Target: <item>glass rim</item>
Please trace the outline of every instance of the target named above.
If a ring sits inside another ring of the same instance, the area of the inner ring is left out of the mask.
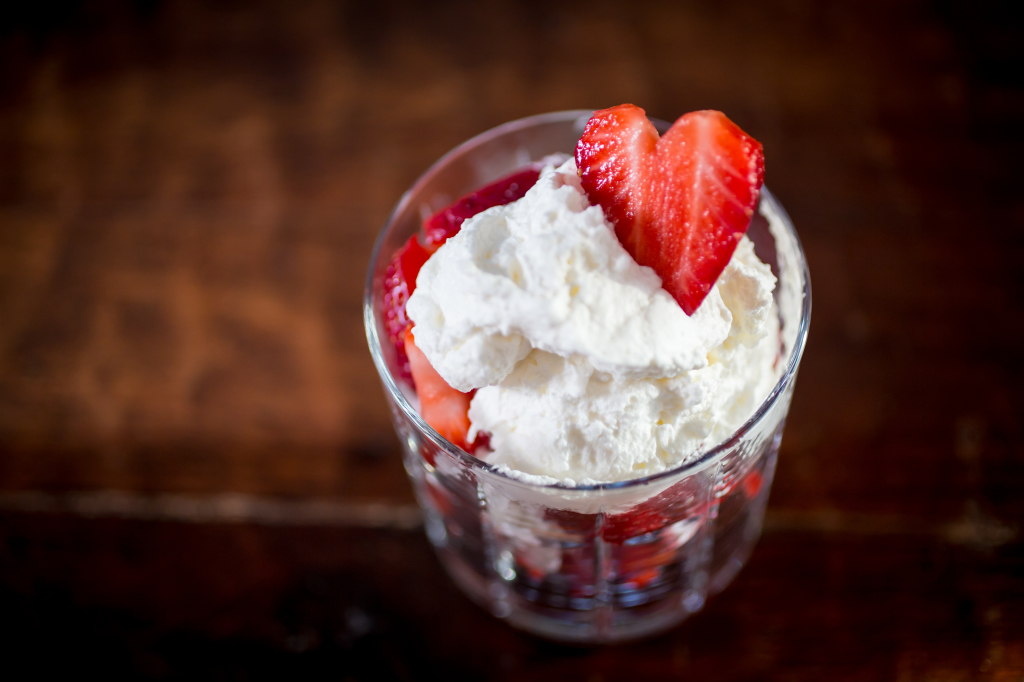
[[[811,288],[808,265],[802,244],[789,216],[781,204],[764,185],[761,189],[761,200],[766,200],[781,219],[782,224],[793,243],[802,281],[799,325],[786,367],[776,384],[754,412],[733,434],[696,458],[659,472],[628,480],[569,485],[563,481],[540,483],[524,480],[459,448],[436,432],[413,407],[399,387],[385,360],[374,312],[373,289],[376,267],[382,253],[386,239],[395,225],[396,218],[405,211],[412,197],[453,159],[498,137],[542,124],[575,121],[593,115],[593,110],[568,110],[541,114],[514,120],[490,129],[473,137],[452,149],[430,166],[402,195],[388,216],[375,241],[364,286],[363,315],[369,349],[386,390],[416,427],[438,447],[473,470],[483,471],[513,484],[541,491],[615,491],[644,486],[699,469],[724,455],[763,419],[794,380],[806,344],[811,312]],[[651,120],[662,131],[667,123]]]

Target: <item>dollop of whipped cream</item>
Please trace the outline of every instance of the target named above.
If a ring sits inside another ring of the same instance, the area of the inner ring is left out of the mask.
[[[545,168],[535,186],[519,201],[485,211],[468,220],[423,266],[406,310],[415,325],[415,341],[442,377],[460,391],[478,389],[470,406],[471,440],[479,430],[490,432],[492,452],[483,456],[488,461],[525,474],[582,482],[627,480],[679,465],[731,434],[747,419],[776,383],[775,361],[778,350],[778,315],[773,313],[774,275],[755,255],[752,243],[744,236],[721,277],[691,317],[662,287],[653,269],[637,264],[621,245],[599,206],[590,206],[572,160]]]

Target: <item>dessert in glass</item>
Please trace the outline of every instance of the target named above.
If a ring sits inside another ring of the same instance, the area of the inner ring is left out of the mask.
[[[598,135],[647,124],[641,109],[605,109],[606,129],[590,111],[556,112],[507,123],[471,139],[439,160],[402,196],[376,242],[366,282],[364,316],[368,340],[400,440],[406,469],[424,514],[427,535],[449,575],[469,597],[511,625],[552,639],[586,644],[634,639],[665,630],[698,610],[737,575],[759,536],[786,415],[810,321],[810,281],[802,248],[787,214],[760,182],[763,165],[747,174],[728,167],[708,182],[689,182],[685,213],[698,222],[743,222],[717,240],[691,240],[704,250],[730,244],[713,275],[667,272],[658,215],[644,224],[646,206],[587,175],[588,169],[606,173],[608,149],[624,158],[635,150],[607,145]],[[697,112],[673,126],[652,122],[678,153],[724,152],[703,140],[736,129],[741,161],[761,152],[730,121],[695,117],[718,112]],[[621,182],[645,181],[652,204],[672,209],[673,188],[662,190],[663,177],[632,173]],[[701,173],[706,166],[691,161],[667,163],[670,172]],[[753,191],[738,196],[734,182]]]

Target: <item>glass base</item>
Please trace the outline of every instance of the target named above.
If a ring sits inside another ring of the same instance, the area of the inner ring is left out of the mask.
[[[696,513],[642,535],[608,541],[610,518],[548,509],[532,509],[532,524],[520,515],[518,527],[486,504],[478,506],[437,504],[443,496],[454,497],[458,478],[429,474],[413,477],[430,493],[421,497],[426,514],[426,532],[449,576],[475,603],[517,628],[552,640],[583,645],[629,641],[655,635],[678,625],[690,615],[702,609],[707,599],[725,588],[743,567],[758,539],[776,458],[776,448],[769,446],[730,487],[711,495],[713,502]]]
[[[438,555],[446,571],[459,588],[478,605],[518,629],[556,641],[584,645],[630,641],[654,635],[676,626],[691,614],[685,603],[683,594],[666,595],[655,609],[648,610],[641,616],[591,610],[546,609],[520,596],[500,581],[487,581],[454,555],[439,549]]]

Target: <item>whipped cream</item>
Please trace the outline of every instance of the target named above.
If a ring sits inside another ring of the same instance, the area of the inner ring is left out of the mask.
[[[522,200],[485,211],[467,221],[423,266],[406,311],[415,324],[416,342],[442,377],[459,391],[478,389],[470,406],[471,433],[489,431],[493,452],[482,456],[489,462],[529,475],[584,482],[627,480],[680,465],[730,435],[750,416],[777,381],[778,316],[773,308],[774,275],[755,255],[752,243],[744,237],[722,275],[694,314],[689,317],[662,287],[654,270],[636,263],[618,240],[599,206],[590,206],[571,159],[557,168],[548,166]]]

